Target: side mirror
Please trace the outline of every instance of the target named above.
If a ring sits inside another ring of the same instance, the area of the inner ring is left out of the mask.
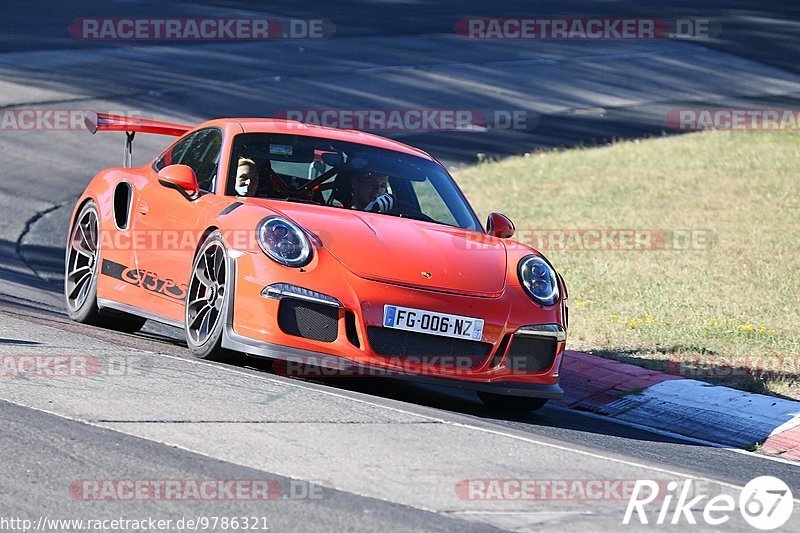
[[[158,173],[159,183],[163,186],[177,190],[183,196],[188,200],[194,200],[197,196],[199,191],[199,187],[195,173],[192,168],[186,165],[175,164],[169,165],[161,169]]]
[[[487,220],[487,234],[500,238],[509,238],[514,235],[515,227],[512,221],[504,215],[499,213],[491,213]]]

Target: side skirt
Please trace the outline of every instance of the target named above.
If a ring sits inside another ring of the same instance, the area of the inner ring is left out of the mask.
[[[97,304],[100,309],[106,308],[124,312],[133,315],[138,316],[161,323],[172,326],[181,328],[185,327],[182,323],[166,317],[145,310],[131,305],[103,298],[97,298]]]

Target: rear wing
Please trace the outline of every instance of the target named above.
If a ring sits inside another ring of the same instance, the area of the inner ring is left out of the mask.
[[[175,136],[181,136],[191,130],[193,126],[132,117],[87,111],[84,117],[84,121],[88,130],[93,134],[99,131],[122,131],[126,133],[126,139],[123,166],[130,167],[132,163],[132,142],[136,132]]]

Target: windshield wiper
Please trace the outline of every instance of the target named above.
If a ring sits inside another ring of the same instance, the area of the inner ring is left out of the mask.
[[[314,200],[310,199],[303,198],[297,197],[288,197],[284,198],[281,198],[281,200],[292,202],[308,204],[319,205],[324,205],[324,204]]]
[[[419,214],[407,213],[390,212],[378,213],[400,218],[404,218],[421,221],[428,222],[441,223],[436,220],[422,213]]]

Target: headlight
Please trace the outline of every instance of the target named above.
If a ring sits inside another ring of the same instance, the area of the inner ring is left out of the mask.
[[[279,263],[291,267],[300,267],[306,265],[312,257],[312,251],[310,243],[304,232],[294,224],[280,217],[274,216],[262,220],[257,227],[257,236],[260,247],[270,258]]]
[[[529,255],[520,260],[518,268],[518,275],[522,285],[530,296],[538,303],[545,306],[553,305],[559,299],[559,291],[556,273],[545,260],[538,256],[533,255]]]

